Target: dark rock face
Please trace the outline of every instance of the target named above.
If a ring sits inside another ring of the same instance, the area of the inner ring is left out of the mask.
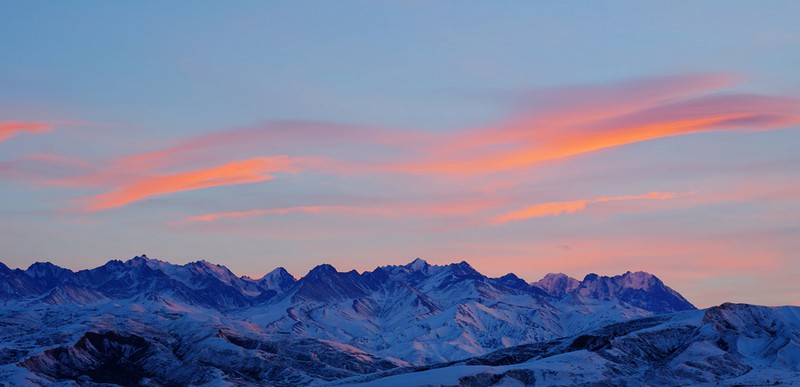
[[[186,348],[179,345],[169,348],[153,338],[109,332],[88,332],[72,346],[50,349],[21,361],[18,365],[53,381],[71,380],[129,386],[155,383],[159,385],[177,386],[207,383],[216,379],[215,374],[219,371],[231,376],[227,380],[236,384],[253,384],[288,385],[305,384],[312,380],[333,380],[396,368],[394,364],[367,354],[343,352],[333,345],[315,340],[302,340],[294,342],[279,342],[263,341],[240,336],[220,330],[214,337],[239,347],[242,351],[211,347],[199,348]],[[186,358],[196,357],[198,350],[206,355],[187,362]]]
[[[145,339],[136,335],[124,336],[114,332],[98,333],[89,331],[74,346],[67,348],[61,347],[47,350],[41,354],[33,356],[20,362],[21,366],[39,374],[48,376],[56,380],[82,380],[100,383],[107,383],[125,386],[136,386],[145,376],[150,376],[144,367],[143,361],[148,355],[149,345]]]
[[[459,378],[459,384],[463,386],[478,387],[500,385],[506,384],[506,382],[516,381],[517,383],[521,383],[526,386],[532,386],[536,384],[535,374],[531,371],[527,370],[511,370],[500,374],[482,373],[472,376],[468,376]]]

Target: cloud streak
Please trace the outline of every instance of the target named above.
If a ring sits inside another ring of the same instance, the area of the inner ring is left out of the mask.
[[[105,193],[84,199],[85,205],[82,210],[89,212],[101,211],[123,206],[152,197],[203,188],[260,182],[272,179],[272,172],[295,172],[299,170],[288,157],[282,156],[276,157],[261,157],[232,162],[211,168],[195,170],[181,173],[160,175],[143,178]]]
[[[270,215],[281,215],[293,213],[311,213],[316,214],[330,212],[363,212],[364,209],[354,207],[340,206],[298,206],[296,207],[276,208],[272,209],[254,210],[227,212],[212,213],[202,215],[190,216],[184,219],[183,223],[202,222],[213,222],[225,219],[232,219],[249,218]]]
[[[117,158],[110,164],[113,169],[132,172],[191,162],[207,157],[211,154],[224,155],[231,152],[270,152],[291,150],[296,153],[317,153],[315,160],[330,159],[318,154],[337,149],[391,147],[399,148],[415,146],[420,138],[428,136],[420,131],[407,129],[395,130],[364,125],[342,124],[327,122],[291,120],[269,121],[258,125],[211,132],[180,140],[171,146],[162,149],[129,155]],[[349,162],[349,169],[362,170],[368,169]],[[338,168],[332,160],[327,160],[332,168]]]
[[[190,216],[174,224],[203,223],[209,223],[227,219],[238,219],[251,218],[269,215],[283,215],[293,213],[303,213],[316,214],[331,213],[355,215],[364,215],[393,218],[421,217],[440,218],[455,218],[469,216],[484,211],[488,211],[506,202],[496,199],[485,200],[453,200],[445,202],[417,203],[417,204],[394,201],[390,203],[375,204],[371,206],[348,206],[338,205],[300,206],[212,213]]]
[[[52,131],[52,126],[49,124],[41,122],[30,122],[9,121],[5,122],[0,122],[0,143],[1,143],[21,133],[40,133]]]
[[[673,199],[679,195],[672,192],[649,192],[651,193],[640,195],[630,195],[607,197],[601,197],[593,199],[555,202],[543,203],[510,212],[494,217],[492,224],[499,225],[511,222],[544,217],[554,217],[566,214],[571,214],[585,210],[587,205],[601,203],[635,200],[662,200]]]
[[[800,123],[800,99],[741,93],[737,94],[720,94],[718,88],[726,82],[725,77],[710,75],[667,79],[678,85],[670,85],[665,81],[644,81],[628,83],[623,87],[615,86],[592,88],[584,96],[576,95],[580,89],[565,91],[552,102],[536,100],[548,110],[535,106],[493,126],[464,133],[443,134],[429,147],[422,158],[392,165],[389,169],[399,172],[412,173],[455,175],[477,175],[524,169],[544,162],[577,156],[605,149],[666,137],[713,131],[778,129]]]

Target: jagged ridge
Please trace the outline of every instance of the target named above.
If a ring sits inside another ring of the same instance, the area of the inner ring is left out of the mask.
[[[138,336],[147,342],[145,360],[125,359],[137,383],[150,377],[163,382],[199,383],[222,378],[240,383],[305,384],[317,380],[334,380],[388,368],[453,361],[516,345],[543,342],[632,318],[695,308],[654,276],[644,273],[628,273],[614,277],[588,276],[573,288],[546,286],[541,282],[529,284],[513,274],[489,279],[465,262],[436,266],[419,259],[405,265],[379,267],[370,272],[340,272],[328,264],[318,266],[298,280],[281,267],[258,279],[236,276],[225,267],[204,261],[176,265],[142,256],[124,262],[115,260],[97,268],[75,272],[46,263],[36,263],[26,270],[12,270],[0,264],[0,296],[9,311],[0,322],[0,331],[9,346],[0,348],[0,359],[6,358],[7,372],[22,374],[25,368],[44,378],[56,379],[85,377],[99,382],[107,380],[102,372],[85,365],[120,361],[107,354],[81,351],[81,341],[107,336],[109,348],[122,348],[114,343]],[[151,357],[185,369],[193,369],[191,377],[159,374],[149,367]],[[246,359],[240,363],[208,360],[212,354]],[[353,356],[364,364],[353,369],[345,366]],[[315,372],[311,364],[321,361],[329,371]],[[315,348],[312,358],[306,359],[299,348]],[[73,373],[61,371],[66,363],[79,365]],[[35,355],[36,346],[53,349]],[[19,329],[30,326],[37,328],[21,335]],[[281,364],[286,370],[277,373],[275,364]],[[204,362],[197,368],[186,360]]]

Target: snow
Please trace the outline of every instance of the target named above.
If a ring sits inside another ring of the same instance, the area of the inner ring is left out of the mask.
[[[405,266],[408,270],[414,272],[418,272],[422,271],[430,265],[424,260],[420,258],[416,258],[415,260]]]
[[[9,365],[59,347],[72,348],[70,355],[90,356],[72,347],[88,332],[121,332],[143,337],[151,344],[153,360],[170,365],[183,381],[196,380],[207,385],[247,384],[236,375],[270,375],[272,383],[299,384],[353,381],[374,385],[457,384],[465,377],[479,384],[489,374],[501,385],[518,385],[528,375],[543,383],[568,384],[606,382],[625,366],[643,382],[646,368],[654,366],[640,353],[673,353],[659,366],[668,369],[666,384],[686,384],[722,377],[747,381],[741,371],[752,367],[754,374],[790,380],[800,369],[800,307],[771,308],[729,304],[703,311],[689,310],[663,315],[664,299],[683,307],[682,298],[650,274],[632,271],[616,277],[589,276],[581,282],[561,274],[550,274],[535,284],[552,294],[564,291],[562,296],[547,296],[519,281],[510,283],[484,276],[464,262],[439,267],[418,259],[404,266],[389,266],[363,273],[341,273],[329,265],[320,265],[299,281],[280,268],[257,280],[238,277],[222,266],[201,261],[178,265],[140,256],[125,262],[112,261],[101,270],[75,273],[38,265],[29,272],[0,271],[0,282],[9,276],[35,282],[31,288],[13,288],[0,299],[0,352],[18,356],[0,367],[0,379],[37,382],[38,377],[24,368]],[[525,351],[519,345],[551,342],[554,353],[503,366],[444,364],[503,351]],[[590,350],[567,347],[580,335],[604,338],[606,325],[629,326],[630,332],[617,327],[605,347]],[[401,366],[439,364],[434,369],[388,376],[358,376]],[[37,287],[51,287],[41,294],[29,293]],[[50,273],[63,273],[67,279],[55,279]],[[313,367],[301,357],[316,359]],[[632,299],[625,298],[628,291],[636,292]],[[656,300],[633,303],[651,296]]]
[[[536,282],[532,282],[531,285],[535,286],[554,296],[559,297],[571,292],[575,290],[580,284],[581,282],[562,273],[548,273],[540,280]]]
[[[388,377],[369,382],[348,384],[351,386],[361,386],[365,387],[370,386],[380,387],[399,386],[411,386],[444,385],[451,386],[460,384],[459,379],[466,376],[474,375],[481,372],[487,372],[496,371],[497,367],[479,366],[453,366],[444,368],[398,375]]]
[[[648,273],[643,272],[639,271],[640,272],[629,272],[625,273],[622,277],[622,281],[620,281],[620,285],[622,288],[635,289],[648,290],[653,284],[654,280],[654,276]]]
[[[721,327],[708,317],[716,315],[721,308],[712,308],[708,310],[681,312],[651,320],[632,321],[629,334],[623,329],[617,328],[611,332],[621,332],[603,349],[569,351],[570,338],[561,344],[556,343],[546,350],[556,352],[547,356],[533,356],[529,360],[510,365],[496,366],[456,364],[417,372],[411,369],[401,374],[358,377],[342,380],[341,384],[374,386],[393,385],[434,385],[485,384],[492,379],[500,385],[521,385],[524,380],[534,380],[537,385],[627,384],[682,385],[763,385],[777,382],[784,384],[799,384],[797,339],[800,327],[795,319],[800,308],[770,308],[745,305],[722,311],[729,319],[746,319],[756,315],[763,325],[749,323],[737,328]],[[724,337],[737,338],[742,347],[733,356],[718,343]],[[762,327],[783,326],[785,333],[772,338],[756,333]],[[668,356],[668,361],[653,359],[660,351]],[[606,332],[602,329],[589,334],[597,335]],[[777,344],[780,350],[764,350],[773,347]]]
[[[284,292],[294,285],[297,280],[282,267],[280,267],[268,273],[257,282],[266,289],[273,290],[280,292]]]

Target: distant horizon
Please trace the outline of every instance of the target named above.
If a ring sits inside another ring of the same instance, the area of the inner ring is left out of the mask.
[[[535,279],[530,279],[511,270],[501,274],[491,270],[484,270],[475,266],[466,259],[444,263],[440,261],[432,262],[425,258],[417,257],[406,263],[381,265],[368,269],[348,268],[341,268],[329,263],[321,262],[303,271],[293,271],[281,265],[276,266],[259,275],[242,274],[221,263],[203,258],[186,260],[185,262],[179,262],[163,259],[143,253],[129,258],[122,259],[118,258],[112,258],[102,263],[92,267],[77,268],[54,263],[53,261],[41,260],[32,262],[24,267],[12,267],[7,265],[11,270],[18,269],[24,271],[37,263],[49,263],[74,272],[94,269],[112,261],[126,262],[136,258],[144,258],[169,264],[182,266],[190,263],[203,262],[221,266],[226,268],[239,278],[248,278],[252,280],[257,280],[278,269],[282,268],[293,277],[298,280],[306,276],[317,267],[326,265],[331,266],[339,273],[354,271],[361,275],[382,267],[393,266],[397,267],[410,265],[417,260],[421,260],[432,266],[440,267],[465,263],[486,277],[496,279],[508,274],[513,274],[527,283],[532,284],[541,280],[550,274],[562,274],[579,281],[583,281],[588,275],[597,275],[603,277],[616,277],[631,273],[645,273],[656,277],[666,285],[682,295],[699,309],[703,309],[728,303],[741,303],[768,306],[788,306],[779,304],[773,305],[754,302],[746,302],[734,300],[727,300],[716,303],[706,304],[700,304],[692,297],[671,284],[657,273],[641,270],[630,269],[625,271],[612,273],[591,271],[581,275],[577,275],[564,272],[548,272]],[[5,264],[1,258],[0,263]]]
[[[319,263],[304,272],[307,273],[318,267],[327,265],[334,267],[339,272],[344,272],[355,271],[361,274],[381,267],[392,266],[407,266],[419,260],[420,260],[432,266],[441,266],[456,265],[462,263],[466,263],[472,266],[467,259],[459,261],[452,261],[449,263],[434,263],[430,262],[425,258],[417,257],[404,264],[390,264],[377,266],[371,270],[367,269],[363,270],[353,269],[341,271],[335,265],[324,262]],[[230,270],[226,265],[213,261],[202,258],[194,260],[189,260],[184,263],[175,262],[170,260],[166,260],[144,254],[140,254],[126,259],[112,258],[105,262],[116,261],[126,262],[138,258],[142,258],[177,265],[185,265],[191,263],[204,262],[228,268]],[[49,263],[59,267],[75,271],[91,269],[98,267],[98,266],[77,269],[53,263],[52,261],[35,261],[25,267],[13,267],[7,266],[11,269],[19,269],[23,271],[37,263]],[[250,276],[252,275],[239,275],[239,277],[245,277],[253,279],[261,278],[273,271],[279,269],[283,269],[297,279],[303,278],[292,273],[292,271],[283,266],[279,265],[268,271],[262,275]],[[629,270],[625,273],[632,273],[641,272],[655,275],[655,274],[640,270]],[[568,274],[560,272],[548,272],[542,278],[549,274]],[[497,278],[507,274],[516,274],[511,271],[493,278]],[[590,272],[582,277],[600,273]],[[575,277],[569,276],[570,278],[579,279],[579,277]],[[537,281],[528,281],[529,284]],[[239,274],[231,270],[233,274]],[[0,263],[6,264],[1,261]]]

